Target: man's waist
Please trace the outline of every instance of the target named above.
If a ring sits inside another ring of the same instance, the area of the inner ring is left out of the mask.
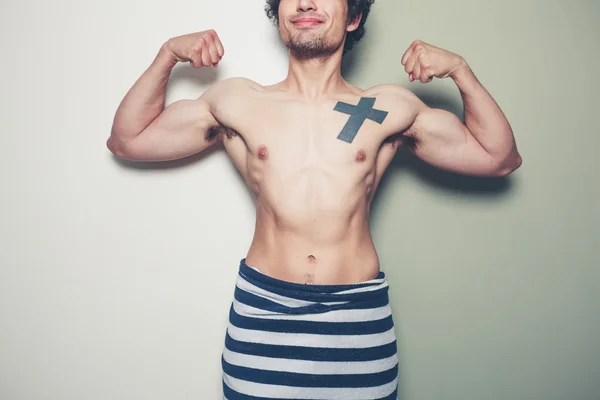
[[[370,236],[348,239],[340,241],[320,241],[313,238],[299,237],[287,234],[266,240],[262,240],[260,235],[256,235],[247,256],[248,265],[255,267],[265,274],[281,279],[310,284],[324,284],[349,283],[370,277],[378,272],[378,257]]]

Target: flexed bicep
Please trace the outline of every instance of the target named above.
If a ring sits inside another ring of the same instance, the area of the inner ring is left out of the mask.
[[[138,135],[131,140],[119,144],[119,150],[116,154],[121,158],[138,161],[166,161],[184,158],[200,152],[214,144],[218,139],[219,124],[210,112],[208,104],[204,99],[200,98],[195,100],[179,100],[167,106],[159,116]]]
[[[497,168],[494,160],[456,115],[445,110],[432,108],[422,104],[413,123],[403,135],[413,144],[409,147],[413,153],[424,161],[438,168],[460,174],[480,176],[487,176],[494,175]]]

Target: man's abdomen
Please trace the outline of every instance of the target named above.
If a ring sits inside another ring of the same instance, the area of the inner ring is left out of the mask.
[[[377,275],[379,268],[378,257],[368,228],[368,215],[364,199],[353,199],[349,197],[335,199],[332,193],[326,195],[321,191],[307,198],[297,193],[281,194],[277,200],[261,196],[258,201],[256,229],[253,242],[247,257],[248,263],[262,271],[279,279],[308,284],[331,284],[352,283],[371,278]]]

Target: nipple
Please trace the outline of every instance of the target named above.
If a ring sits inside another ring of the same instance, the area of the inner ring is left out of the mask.
[[[258,151],[258,155],[259,159],[264,160],[266,160],[268,157],[268,150],[266,146],[265,145],[261,145]]]
[[[364,162],[366,160],[367,156],[365,151],[364,150],[360,150],[357,154],[356,157],[356,161],[360,162]]]

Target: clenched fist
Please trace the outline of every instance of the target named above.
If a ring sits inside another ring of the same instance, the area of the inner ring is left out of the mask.
[[[217,34],[214,30],[209,30],[180,36],[169,39],[165,45],[166,49],[170,52],[174,60],[180,62],[188,62],[196,68],[213,66],[217,67],[224,54],[224,48]]]
[[[406,51],[402,58],[401,62],[409,76],[410,83],[417,80],[423,83],[430,82],[434,77],[439,78],[445,78],[453,75],[466,64],[463,58],[456,54],[444,49],[429,44],[416,39]]]

